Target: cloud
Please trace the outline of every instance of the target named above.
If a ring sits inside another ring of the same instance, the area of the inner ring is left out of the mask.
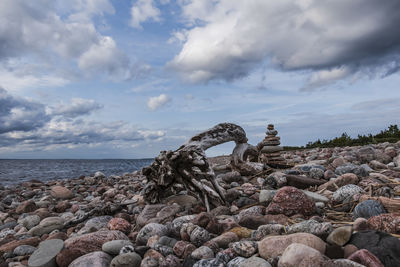
[[[382,99],[377,99],[369,101],[365,101],[357,103],[351,106],[351,110],[362,111],[383,110],[386,110],[392,108],[397,108],[399,107],[400,99],[398,98],[384,98]]]
[[[116,11],[108,0],[74,0],[72,5],[68,5],[60,1],[52,1],[40,0],[33,2],[18,0],[5,0],[0,2],[0,16],[2,20],[0,27],[0,63],[4,63],[13,58],[25,58],[39,62],[50,63],[53,72],[66,68],[77,67],[85,73],[90,75],[105,74],[114,79],[127,79],[134,76],[134,67],[128,56],[118,48],[112,37],[103,35],[97,31],[93,21],[94,16],[102,16],[106,13],[112,14]]]
[[[172,101],[171,98],[164,94],[161,94],[161,95],[154,97],[150,97],[147,103],[148,108],[153,111],[154,111],[164,106],[168,103]]]
[[[103,105],[100,104],[95,102],[94,100],[88,99],[77,98],[73,98],[70,105],[60,104],[52,108],[50,114],[54,116],[55,115],[61,115],[68,118],[74,118],[79,116],[88,115],[92,113],[92,112],[103,108]]]
[[[9,95],[7,91],[0,87],[0,135],[4,133],[15,131],[19,131],[26,132],[34,130],[39,128],[45,125],[50,119],[45,110],[45,106],[41,104],[14,97]]]
[[[141,23],[151,20],[156,21],[156,22],[160,21],[160,16],[161,12],[160,11],[155,5],[154,1],[152,0],[139,0],[132,6],[131,11],[131,18],[130,25],[135,28],[142,29]]]
[[[330,83],[360,71],[367,75],[381,70],[383,76],[399,69],[400,47],[400,36],[397,31],[400,20],[400,2],[396,0],[379,1],[367,0],[348,1],[344,0],[330,1],[305,0],[301,1],[290,0],[274,1],[252,0],[248,1],[232,0],[192,0],[182,2],[182,14],[192,26],[183,32],[186,38],[180,53],[167,65],[180,73],[191,82],[206,82],[212,80],[234,80],[245,76],[263,62],[268,62],[273,66],[285,71],[303,70],[316,72],[309,80],[309,88]]]
[[[76,118],[79,116],[89,114],[94,111],[103,107],[92,100],[76,98],[71,100],[71,105],[66,105],[62,104],[54,107],[47,107],[43,104],[15,97],[11,95],[5,90],[0,87],[0,153],[5,151],[8,152],[42,150],[48,150],[83,145],[100,145],[111,144],[119,146],[123,146],[132,145],[132,142],[144,142],[148,140],[159,140],[165,136],[165,131],[161,130],[139,129],[133,125],[123,121],[105,122],[101,122]],[[50,109],[50,113],[45,111]]]

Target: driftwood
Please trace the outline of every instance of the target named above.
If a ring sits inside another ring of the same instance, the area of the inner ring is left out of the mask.
[[[245,131],[239,126],[231,123],[221,123],[212,128],[193,137],[186,143],[175,151],[161,151],[154,161],[149,167],[143,168],[142,172],[147,178],[148,182],[144,189],[144,200],[150,203],[158,203],[166,197],[180,193],[185,193],[190,194],[202,201],[209,210],[211,205],[215,207],[225,204],[225,190],[215,181],[215,174],[209,163],[205,154],[205,150],[214,146],[231,141],[235,142],[236,146],[233,152],[231,165],[238,169],[255,170],[260,170],[261,164],[247,161],[245,159],[254,154],[254,147],[248,144]]]

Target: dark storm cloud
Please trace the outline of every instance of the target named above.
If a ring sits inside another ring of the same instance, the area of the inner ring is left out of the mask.
[[[22,99],[14,97],[8,94],[7,91],[0,87],[0,134],[15,131],[19,131],[26,132],[31,131],[37,129],[41,127],[50,120],[50,117],[46,114],[45,110],[45,106],[39,103],[32,102]]]

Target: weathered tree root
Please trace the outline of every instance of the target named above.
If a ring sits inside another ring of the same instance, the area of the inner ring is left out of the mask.
[[[143,168],[142,172],[147,177],[148,182],[144,190],[144,200],[150,203],[159,203],[163,199],[181,192],[193,195],[204,203],[209,211],[211,205],[215,207],[225,204],[225,191],[215,180],[215,174],[209,163],[204,151],[211,147],[233,140],[236,144],[233,154],[232,164],[240,169],[244,166],[248,169],[255,166],[260,170],[260,164],[244,161],[246,156],[255,154],[254,147],[248,144],[245,132],[240,126],[229,123],[221,123],[212,128],[193,137],[185,144],[175,151],[161,151],[154,161],[149,167]]]

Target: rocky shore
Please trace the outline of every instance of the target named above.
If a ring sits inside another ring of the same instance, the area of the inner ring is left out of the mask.
[[[225,190],[226,206],[213,207],[208,213],[204,204],[189,192],[164,199],[160,204],[146,204],[142,192],[148,181],[140,172],[129,173],[121,176],[106,176],[99,172],[94,175],[77,179],[43,182],[34,180],[0,190],[0,266],[64,267],[103,266],[144,266],[196,266],[261,267],[328,266],[357,267],[400,266],[400,142],[394,144],[386,143],[361,147],[330,148],[295,151],[283,151],[279,154],[291,168],[285,169],[270,169],[244,176],[229,168],[229,160],[223,157],[211,160],[218,184]]]

